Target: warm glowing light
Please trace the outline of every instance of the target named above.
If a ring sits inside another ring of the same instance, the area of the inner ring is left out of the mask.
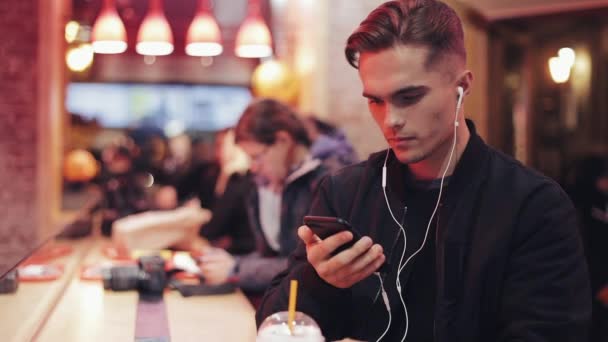
[[[160,0],[151,0],[149,11],[144,20],[138,32],[136,48],[137,53],[144,55],[159,56],[168,55],[172,53],[174,48],[173,43],[173,37],[171,29],[167,20],[162,10],[162,6]]]
[[[65,36],[66,42],[70,43],[74,42],[77,36],[78,36],[78,32],[80,28],[80,24],[77,22],[72,20],[67,23],[65,27]]]
[[[127,48],[126,31],[124,25],[117,12],[113,0],[105,0],[103,8],[93,27],[92,36],[92,45],[95,52],[105,54],[115,54],[124,52]]]
[[[84,182],[93,179],[99,171],[98,163],[90,152],[80,149],[72,151],[66,155],[64,166],[64,176],[68,181],[77,182]]]
[[[213,57],[208,56],[204,56],[200,58],[200,62],[203,67],[210,67],[212,64],[213,66],[214,61]]]
[[[211,43],[199,42],[197,43],[190,43],[187,45],[185,50],[188,55],[195,56],[215,56],[220,55],[223,51],[223,46],[217,43]]]
[[[148,55],[144,55],[144,63],[147,65],[153,65],[156,61],[156,57],[154,56]]]
[[[283,78],[288,71],[286,66],[282,63],[275,60],[270,60],[263,63],[255,70],[255,77],[257,81],[264,82],[271,82]]]
[[[564,60],[559,57],[553,57],[549,59],[549,67],[552,79],[557,83],[564,83],[568,81],[570,74],[571,66]]]
[[[563,48],[562,48],[558,51],[558,55],[561,60],[565,63],[571,67],[574,65],[576,59],[576,55],[573,49],[567,47]]]
[[[286,102],[291,102],[296,99],[298,91],[298,84],[297,79],[294,74],[288,66],[282,62],[275,60],[269,60],[259,65],[254,71],[252,78],[252,86],[254,94],[259,97],[271,97]]]
[[[209,6],[207,0],[201,0],[199,3],[199,9],[188,30],[186,40],[186,46],[185,50],[188,55],[195,56],[215,56],[220,55],[223,51],[220,29],[216,21],[210,12]]]
[[[250,5],[250,11],[247,17],[239,29],[236,40],[235,52],[237,56],[247,58],[259,58],[271,56],[273,52],[272,47],[272,40],[269,28],[268,27],[261,16],[259,8],[259,3],[256,1],[252,1]]]
[[[303,43],[296,51],[295,61],[295,65],[297,70],[299,74],[307,74],[311,72],[315,69],[316,65],[316,60],[314,50],[314,48],[310,46],[312,44]]]
[[[75,47],[68,50],[66,54],[66,63],[68,67],[71,71],[77,72],[81,72],[85,70],[92,64],[94,57],[94,51],[93,47],[89,44],[83,44],[78,47]]]
[[[570,77],[571,71],[576,61],[576,52],[571,48],[565,47],[558,50],[558,57],[553,57],[549,59],[549,68],[551,75],[552,79],[557,83],[564,83],[568,81]]]

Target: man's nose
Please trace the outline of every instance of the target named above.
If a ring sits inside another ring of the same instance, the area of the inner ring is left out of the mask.
[[[405,122],[402,112],[398,110],[393,106],[389,104],[385,108],[385,118],[384,123],[386,127],[393,129],[398,129],[404,126]]]

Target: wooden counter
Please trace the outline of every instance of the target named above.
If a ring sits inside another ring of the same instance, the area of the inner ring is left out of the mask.
[[[134,341],[136,313],[138,295],[135,291],[123,292],[104,291],[101,281],[82,281],[77,271],[71,279],[65,292],[50,317],[37,336],[36,341]],[[253,307],[241,292],[228,295],[191,297],[185,298],[175,291],[168,291],[164,295],[171,341],[236,341],[240,342],[255,341],[256,332]],[[98,239],[82,264],[92,264],[104,259],[101,250],[104,240]]]
[[[0,295],[0,341],[10,341],[21,342],[31,340],[51,313],[53,309],[60,299],[79,267],[81,261],[94,243],[90,239],[74,242],[69,242],[72,247],[72,254],[57,259],[52,262],[64,265],[64,274],[58,279],[47,282],[20,282],[16,293]]]

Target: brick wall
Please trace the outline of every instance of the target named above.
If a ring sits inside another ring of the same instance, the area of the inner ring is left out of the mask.
[[[280,57],[289,62],[298,74],[300,82],[300,97],[299,106],[302,111],[312,113],[342,128],[355,147],[360,158],[367,158],[368,154],[385,147],[386,143],[367,109],[367,103],[361,95],[362,87],[356,70],[346,63],[343,49],[347,38],[369,12],[383,2],[382,0],[336,0],[317,2],[290,0],[280,15],[285,19],[275,23],[275,31],[279,31],[287,42],[286,54]]]
[[[348,37],[365,17],[375,8],[385,1],[379,0],[362,0],[358,1],[346,0],[332,0],[329,11],[330,15],[328,41],[328,70],[331,75],[339,75],[339,77],[332,77],[328,79],[328,90],[330,94],[328,110],[328,118],[341,125],[355,146],[360,158],[365,159],[371,153],[386,148],[387,144],[368,110],[367,101],[362,96],[362,87],[357,70],[349,65],[344,56],[344,47]]]
[[[37,76],[38,8],[36,0],[21,0],[19,1],[0,1],[0,31],[2,35],[0,42],[0,274],[36,243],[36,211],[37,109]]]

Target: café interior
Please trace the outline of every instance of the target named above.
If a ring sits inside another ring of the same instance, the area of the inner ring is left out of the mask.
[[[344,58],[345,41],[362,20],[385,0],[24,0],[0,2],[0,95],[0,283],[0,341],[262,341],[254,315],[266,288],[249,289],[237,281],[213,281],[213,275],[201,276],[201,263],[211,254],[229,253],[235,261],[257,251],[260,237],[249,230],[245,187],[256,183],[254,164],[260,161],[243,151],[234,129],[249,104],[269,98],[291,109],[305,128],[313,144],[325,138],[332,140],[328,152],[337,154],[339,165],[329,165],[335,170],[367,159],[370,154],[386,149],[387,143],[369,110],[358,72]],[[604,226],[608,228],[608,17],[608,0],[442,0],[456,10],[464,26],[467,67],[473,74],[473,85],[462,106],[465,117],[475,123],[476,131],[488,145],[553,179],[569,194],[576,207],[596,184],[604,184]],[[146,291],[157,294],[148,301]]]

